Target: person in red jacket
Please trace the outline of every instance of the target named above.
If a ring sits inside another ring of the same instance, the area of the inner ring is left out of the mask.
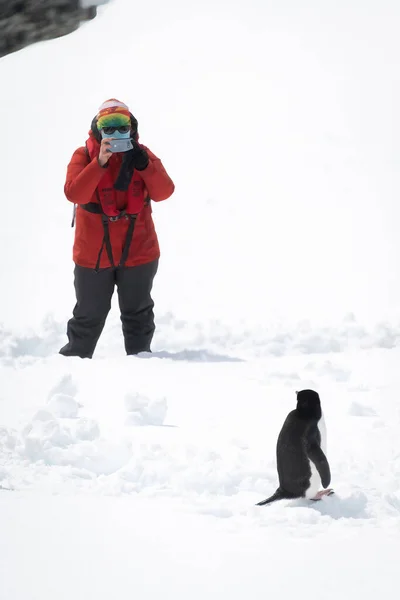
[[[111,300],[115,286],[117,287],[123,336],[127,355],[149,352],[155,329],[151,290],[158,266],[160,251],[152,217],[151,201],[163,201],[174,193],[174,184],[160,160],[147,148],[138,142],[138,122],[125,104],[115,99],[104,101],[92,123],[86,145],[75,151],[68,166],[64,191],[68,200],[74,204],[75,236],[73,252],[76,304],[67,326],[68,343],[59,351],[61,355],[92,358],[111,306]],[[113,151],[114,140],[130,149]]]

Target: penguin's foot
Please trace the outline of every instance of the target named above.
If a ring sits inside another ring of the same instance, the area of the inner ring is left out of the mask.
[[[318,492],[313,498],[310,499],[313,501],[318,501],[322,499],[322,497],[328,495],[328,496],[334,494],[334,490],[330,488],[323,490]]]

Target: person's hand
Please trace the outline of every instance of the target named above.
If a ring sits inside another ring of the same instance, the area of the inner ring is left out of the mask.
[[[107,163],[111,155],[111,150],[109,149],[110,143],[111,138],[104,138],[101,142],[99,155],[98,157],[98,161],[101,167],[104,167]]]
[[[133,167],[140,171],[145,170],[149,163],[149,157],[146,150],[142,147],[135,141],[132,141],[133,146],[132,153],[132,163]]]

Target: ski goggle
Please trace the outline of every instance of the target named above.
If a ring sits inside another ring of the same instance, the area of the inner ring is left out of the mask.
[[[129,132],[131,128],[130,125],[125,125],[121,126],[113,126],[103,127],[102,130],[106,135],[111,135],[117,131],[120,133],[125,133]]]

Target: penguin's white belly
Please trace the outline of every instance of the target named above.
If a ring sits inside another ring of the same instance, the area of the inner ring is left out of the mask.
[[[327,433],[324,415],[322,414],[321,418],[318,423],[318,428],[320,432],[321,438],[321,447],[326,457],[327,455]]]
[[[311,498],[315,497],[318,492],[321,488],[321,479],[317,470],[313,462],[309,460],[311,472],[310,483],[309,487],[306,492],[305,497],[307,498]]]
[[[308,498],[313,498],[320,490],[322,486],[321,479],[317,470],[313,462],[311,460],[309,461],[311,472],[310,483],[309,487],[306,492],[305,497]],[[321,447],[326,457],[327,445],[327,437],[326,426],[323,414],[318,423],[318,427],[321,437]]]

